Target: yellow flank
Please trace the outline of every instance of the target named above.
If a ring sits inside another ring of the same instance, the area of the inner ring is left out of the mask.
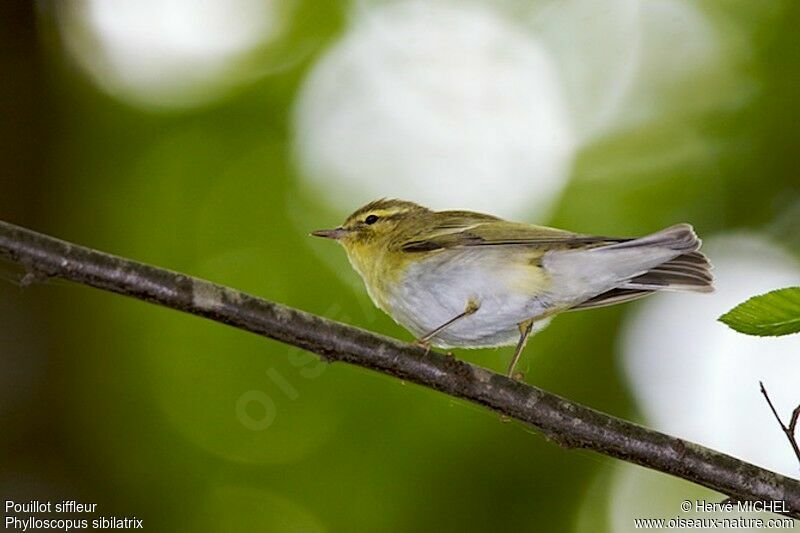
[[[518,275],[509,277],[508,284],[508,290],[522,294],[537,295],[547,290],[551,283],[550,277],[542,266],[541,261],[546,250],[520,250],[514,262],[518,270]]]

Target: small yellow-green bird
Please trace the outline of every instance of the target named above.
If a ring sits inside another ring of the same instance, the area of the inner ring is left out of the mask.
[[[558,312],[599,307],[629,301],[663,290],[705,292],[714,291],[708,259],[698,251],[701,242],[689,224],[679,224],[642,238],[616,238],[585,235],[558,229],[508,221],[490,215],[466,211],[434,211],[408,201],[383,199],[371,202],[350,215],[339,228],[315,231],[311,235],[338,240],[343,246],[352,265],[361,276],[374,303],[417,337],[416,342],[425,346],[475,348],[517,345],[507,374],[511,376],[532,330],[542,328]]]

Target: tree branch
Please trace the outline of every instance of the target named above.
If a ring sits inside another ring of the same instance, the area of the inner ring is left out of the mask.
[[[685,479],[720,492],[737,500],[783,500],[791,517],[800,518],[800,482],[693,443],[639,426],[585,407],[545,391],[441,354],[418,347],[265,300],[203,280],[107,254],[60,240],[0,221],[0,255],[24,266],[31,278],[56,277],[125,295],[207,318],[311,351],[331,362],[341,361],[387,374],[482,405],[532,426],[565,447],[584,448]]]
[[[786,436],[799,462],[800,460],[800,445],[795,434],[800,413],[800,406],[796,407],[793,412],[788,426],[784,424],[782,419],[778,413],[769,396],[763,382],[759,381],[761,393],[762,393],[780,427]]]

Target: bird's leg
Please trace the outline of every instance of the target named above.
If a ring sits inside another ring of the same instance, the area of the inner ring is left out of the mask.
[[[465,310],[451,319],[414,341],[415,344],[429,348],[429,341],[448,327],[459,320],[475,313],[480,308],[480,304],[474,299],[470,299],[467,303]]]
[[[534,323],[534,319],[528,319],[518,324],[520,335],[514,354],[508,369],[507,376],[514,379],[514,370],[520,358],[532,329]]]

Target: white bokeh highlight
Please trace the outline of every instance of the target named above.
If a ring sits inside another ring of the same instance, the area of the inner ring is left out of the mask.
[[[762,466],[794,477],[798,476],[798,465],[790,447],[759,391],[759,380],[764,382],[776,407],[787,419],[800,400],[797,383],[800,375],[800,335],[761,338],[739,334],[716,320],[719,316],[751,296],[779,288],[800,284],[800,264],[778,246],[765,239],[751,235],[731,235],[712,240],[705,249],[714,264],[717,292],[710,295],[673,294],[657,296],[644,303],[641,309],[624,327],[621,344],[624,368],[648,426],[722,451]]]
[[[277,37],[281,33],[285,11],[281,0],[72,0],[58,5],[59,20],[65,45],[73,59],[97,84],[108,92],[131,103],[148,107],[187,107],[210,101],[249,75],[235,66],[257,47]]]
[[[295,117],[295,143],[298,165],[311,190],[345,212],[375,197],[394,196],[416,200],[434,207],[476,209],[529,220],[546,219],[568,179],[577,151],[603,136],[683,113],[702,112],[739,102],[746,91],[732,89],[735,69],[741,55],[730,38],[726,41],[703,12],[687,0],[547,0],[537,3],[439,0],[382,1],[364,0],[356,2],[349,28],[312,69],[299,96]],[[691,91],[691,97],[676,101],[675,91],[700,76],[709,91]]]
[[[599,2],[588,0],[552,0],[534,4],[531,8],[530,26],[541,38],[543,44],[556,60],[557,69],[563,84],[572,126],[583,144],[611,128],[622,111],[641,66],[642,58],[642,12],[649,8],[639,0],[606,0]]]
[[[736,33],[732,31],[728,42],[696,3],[682,0],[546,0],[530,6],[530,28],[540,36],[543,44],[553,56],[565,89],[572,125],[582,146],[615,131],[635,128],[663,117],[666,112],[673,114],[700,112],[728,106],[741,101],[744,94],[752,94],[750,86],[735,75],[737,63],[742,60],[741,50],[736,48]],[[702,75],[704,91],[691,91],[691,96],[676,103],[674,91],[687,83],[695,83]]]
[[[299,165],[312,186],[344,211],[366,201],[383,196],[413,199],[436,208],[468,208],[505,214],[544,213],[565,185],[576,146],[554,60],[532,33],[524,31],[511,20],[490,7],[477,3],[411,1],[368,6],[356,11],[350,31],[316,64],[299,96],[296,114],[296,146]]]
[[[741,103],[742,92],[749,93],[749,84],[735,74],[739,62],[743,61],[741,52],[723,38],[723,34],[702,11],[698,3],[685,0],[640,0],[639,21],[640,28],[639,59],[636,75],[628,88],[624,104],[605,126],[611,129],[629,129],[660,118],[668,110],[677,115],[707,112],[716,109],[730,107],[732,103]],[[675,90],[683,95],[678,106],[675,101]],[[687,85],[696,87],[689,91],[679,89]],[[699,79],[702,79],[702,90],[696,88]]]

